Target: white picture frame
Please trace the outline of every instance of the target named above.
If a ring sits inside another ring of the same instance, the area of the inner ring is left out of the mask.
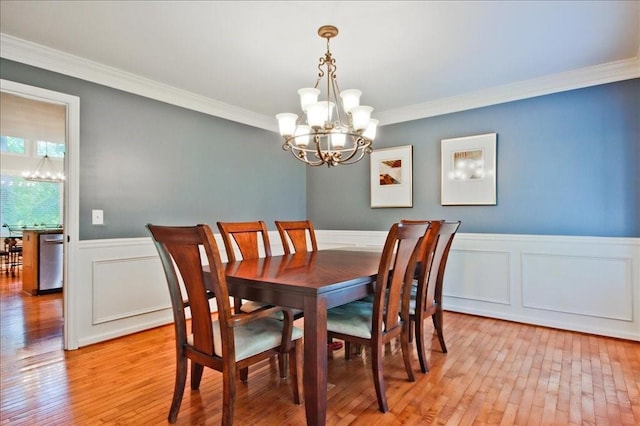
[[[371,199],[371,208],[406,207],[412,207],[412,145],[406,145],[397,147],[374,150],[370,155],[370,177]]]
[[[497,205],[496,177],[497,173],[496,152],[497,133],[485,134],[441,140],[441,205]]]

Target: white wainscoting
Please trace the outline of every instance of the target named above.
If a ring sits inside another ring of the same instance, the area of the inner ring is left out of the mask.
[[[447,266],[443,291],[443,305],[446,310],[608,336],[640,341],[640,238],[581,237],[533,235],[475,234],[458,233],[454,239]],[[317,231],[319,244],[323,248],[336,247],[381,250],[386,232]]]
[[[640,341],[640,238],[613,238],[459,233],[454,240],[445,276],[443,305],[446,310]],[[81,241],[79,245],[80,266],[78,292],[78,344],[82,346],[170,323],[172,319],[165,279],[155,248],[149,238]],[[335,248],[381,251],[387,232],[373,231],[330,231],[316,230],[320,249]],[[275,231],[270,233],[273,255],[282,254],[279,236]],[[216,235],[224,262],[226,258],[221,239]]]

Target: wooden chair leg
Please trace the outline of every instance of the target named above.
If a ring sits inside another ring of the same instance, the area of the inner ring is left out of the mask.
[[[240,369],[240,378],[241,382],[246,383],[248,380],[248,367],[243,367],[245,368]]]
[[[289,362],[287,353],[281,353],[277,355],[279,356],[278,357],[280,376],[282,379],[286,379],[288,376],[288,372],[289,368],[288,366]]]
[[[404,330],[401,336],[401,348],[403,356],[404,365],[410,382],[414,382],[415,378],[411,364],[411,356],[409,344],[409,330],[411,329],[410,322],[403,324]]]
[[[191,364],[191,389],[195,390],[199,389],[200,383],[201,383],[201,379],[203,374],[204,366],[196,363],[192,361]]]
[[[351,343],[347,341],[344,342],[345,356],[345,360],[351,360],[352,350]]]
[[[298,372],[299,367],[298,366],[302,365],[302,339],[297,339],[294,344],[289,353],[289,379],[291,382],[294,403],[300,406],[300,395],[299,390],[301,386],[300,379],[301,378]]]
[[[432,318],[435,330],[436,330],[440,345],[443,353],[447,353],[447,349],[445,343],[443,335],[443,311],[439,308],[433,316],[432,314]]]
[[[236,387],[236,381],[235,377],[236,373],[235,365],[231,365],[223,368],[223,375],[223,406],[222,410],[223,412],[221,425],[226,426],[233,426],[234,407],[236,392],[235,385]],[[245,370],[244,367],[241,371]],[[246,368],[247,372],[248,368]]]
[[[188,362],[187,363],[187,358],[178,353],[176,361],[176,372],[173,398],[168,417],[169,423],[176,423],[177,417],[183,396],[186,383]]]
[[[373,345],[371,349],[372,353],[372,369],[377,398],[380,411],[384,413],[388,412],[388,407],[383,374],[382,359],[382,348],[377,345]]]
[[[415,322],[416,348],[418,351],[418,361],[420,361],[420,369],[423,373],[427,373],[429,370],[429,365],[427,362],[427,352],[425,348],[424,333],[424,321],[417,319]]]
[[[355,352],[356,356],[360,356],[362,352],[363,346],[360,344],[356,344],[355,347]]]
[[[425,342],[424,331],[424,321],[418,318],[414,323],[415,325],[415,330],[416,348],[418,353],[418,357],[422,373],[426,373],[429,371],[428,364],[426,358]]]

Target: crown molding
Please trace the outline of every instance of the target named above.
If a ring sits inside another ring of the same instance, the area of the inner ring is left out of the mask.
[[[117,89],[167,103],[270,131],[277,131],[277,123],[273,118],[231,105],[164,84],[149,79],[57,50],[1,33],[0,34],[0,56],[4,58]]]
[[[128,92],[265,130],[277,132],[277,125],[273,118],[135,75],[130,73],[57,50],[0,33],[0,56],[4,58]],[[409,121],[555,93],[640,77],[640,57],[632,58],[486,89],[466,94],[379,112],[376,114],[381,126]]]
[[[462,95],[380,112],[376,116],[379,120],[381,125],[386,125],[409,121],[498,104],[576,89],[582,88],[640,77],[640,57],[632,58],[528,80],[490,88]]]

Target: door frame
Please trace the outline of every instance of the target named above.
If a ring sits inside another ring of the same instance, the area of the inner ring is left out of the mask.
[[[64,169],[66,178],[64,184],[64,204],[63,221],[64,225],[63,288],[63,346],[65,350],[72,350],[78,348],[77,324],[75,319],[77,314],[77,276],[79,255],[78,251],[79,233],[79,173],[80,167],[79,156],[80,134],[80,98],[76,96],[2,79],[0,79],[0,91],[6,92],[39,101],[58,104],[66,106],[66,144],[64,162]]]

